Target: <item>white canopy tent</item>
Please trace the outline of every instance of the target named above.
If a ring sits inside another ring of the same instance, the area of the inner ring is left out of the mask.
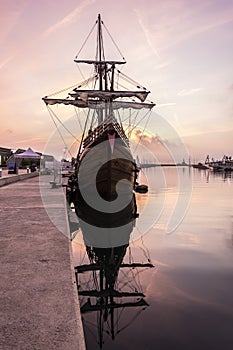
[[[14,158],[19,158],[23,159],[21,158],[34,159],[39,159],[42,157],[37,153],[35,152],[29,147],[25,152],[17,154],[14,154]]]
[[[33,160],[37,160],[41,159],[41,155],[35,152],[29,147],[25,152],[19,153],[13,155],[16,163],[16,174],[18,174],[18,169],[23,159],[31,159],[33,162]],[[30,166],[31,172],[32,172],[36,171],[36,165],[34,163]],[[29,167],[27,167],[27,171],[29,172]]]

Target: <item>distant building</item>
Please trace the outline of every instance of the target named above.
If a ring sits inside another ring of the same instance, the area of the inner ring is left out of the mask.
[[[54,156],[50,155],[47,155],[43,154],[42,157],[44,158],[41,158],[45,160],[43,161],[54,161]]]
[[[7,162],[9,158],[10,158],[13,153],[11,149],[2,147],[0,147],[0,166],[2,167],[7,166]]]

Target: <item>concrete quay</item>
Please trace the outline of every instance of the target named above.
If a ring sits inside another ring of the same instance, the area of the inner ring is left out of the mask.
[[[72,266],[70,240],[53,224],[48,215],[41,198],[39,184],[39,176],[23,181],[19,181],[0,188],[0,261],[1,265],[0,286],[0,349],[7,350],[85,350],[85,345],[78,298]],[[61,220],[62,207],[55,204],[53,210]],[[44,184],[50,190],[51,186],[45,177]],[[68,224],[62,220],[64,226]],[[64,218],[66,213],[62,213]]]
[[[8,174],[8,170],[5,170],[5,169],[1,171],[0,183],[0,187],[13,183],[19,181],[27,179],[33,177],[37,176],[40,174],[37,172],[27,173],[27,170],[23,169],[20,169],[18,174]]]

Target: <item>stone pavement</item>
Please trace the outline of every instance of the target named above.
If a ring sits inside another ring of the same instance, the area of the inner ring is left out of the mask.
[[[85,350],[85,345],[76,286],[71,261],[70,241],[53,224],[48,216],[41,199],[39,187],[39,176],[18,182],[0,188],[0,260],[1,264],[0,285],[0,349],[7,350],[13,349],[22,350]]]

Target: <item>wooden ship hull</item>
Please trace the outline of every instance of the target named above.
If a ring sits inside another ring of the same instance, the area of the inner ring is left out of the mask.
[[[101,133],[96,134],[96,130],[89,134],[87,138],[83,142],[85,147],[79,159],[77,170],[78,181],[82,184],[83,191],[96,184],[97,190],[100,196],[107,201],[111,201],[117,198],[119,190],[123,194],[132,193],[136,183],[138,171],[138,169],[131,153],[128,141],[122,129],[121,132],[125,137],[123,139],[115,128],[110,124],[105,126],[105,130]],[[95,183],[93,185],[93,177],[89,174],[96,174]],[[126,180],[121,182],[121,186],[117,188],[118,183],[122,180]]]
[[[90,236],[92,236],[92,230],[89,226],[86,230],[85,224],[91,225],[95,228],[115,228],[120,225],[128,225],[137,215],[137,210],[134,192],[138,173],[138,169],[133,157],[129,146],[129,142],[122,127],[115,121],[114,123],[104,124],[89,132],[88,136],[83,140],[84,149],[80,156],[76,171],[79,186],[75,194],[75,209],[84,231],[88,231]],[[128,204],[118,211],[109,213],[98,210],[98,207],[92,206],[84,199],[83,192],[88,193],[88,197],[100,196],[103,200],[108,201],[110,207],[112,202],[119,196]],[[104,242],[105,233],[102,230],[102,238]],[[97,193],[94,191],[96,186]],[[96,174],[93,176],[89,175]]]

